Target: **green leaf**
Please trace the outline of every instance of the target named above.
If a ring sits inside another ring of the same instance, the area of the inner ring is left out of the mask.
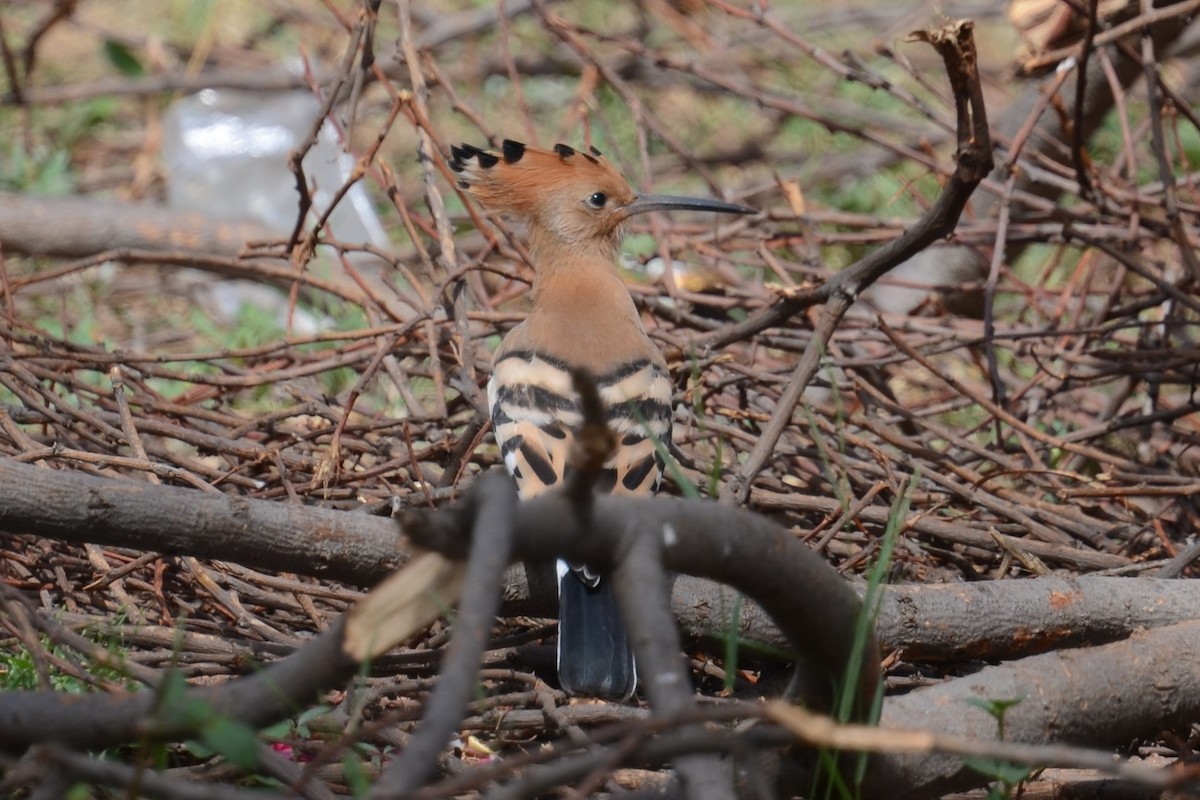
[[[282,739],[288,736],[292,733],[292,722],[286,719],[280,721],[261,730],[260,733],[265,737],[269,739]]]
[[[740,622],[744,596],[738,591],[733,599],[731,615],[726,633],[724,645],[725,691],[730,692],[735,688],[736,674],[738,667]],[[720,597],[724,606],[724,592]]]
[[[345,780],[352,797],[359,798],[366,796],[370,788],[370,782],[359,756],[352,752],[348,752],[343,755],[342,762]]]
[[[135,56],[131,50],[124,45],[112,39],[104,41],[104,53],[110,63],[124,75],[132,77],[139,77],[145,74],[145,70],[139,59]]]
[[[189,739],[184,741],[183,747],[186,752],[198,759],[206,760],[216,755],[216,751],[196,739]]]
[[[167,671],[157,690],[158,694],[158,704],[159,708],[173,709],[182,702],[186,688],[186,680],[181,672],[172,669]]]
[[[1019,697],[1004,699],[995,699],[976,697],[967,698],[966,702],[969,704],[984,710],[995,718],[1002,718],[1007,710],[1018,705],[1026,699],[1025,694]]]
[[[214,717],[201,731],[200,738],[202,743],[234,764],[246,770],[254,770],[258,761],[257,752],[258,740],[256,731],[248,726],[228,718]]]
[[[967,699],[968,704],[978,707],[992,716],[997,721],[998,739],[1005,740],[1005,719],[1007,711],[1025,700],[1027,696],[1023,695],[1015,698],[1001,699],[995,699],[972,697]]]
[[[64,800],[89,800],[93,797],[90,785],[86,783],[75,783],[63,796]]]
[[[1009,785],[1015,785],[1028,779],[1032,773],[1032,768],[1025,766],[983,757],[964,757],[963,762],[970,768],[984,775]]]
[[[311,736],[311,731],[309,725],[312,721],[332,710],[331,706],[324,704],[319,704],[306,710],[297,718],[295,726],[297,735],[307,738]]]

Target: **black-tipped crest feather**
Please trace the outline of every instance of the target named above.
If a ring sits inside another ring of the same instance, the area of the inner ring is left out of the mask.
[[[525,155],[526,146],[524,143],[509,139],[505,139],[502,144],[502,151],[503,157],[506,163],[513,164],[517,163]]]
[[[463,143],[451,147],[450,167],[457,173],[460,187],[489,210],[535,222],[534,238],[580,246],[585,242],[599,247],[606,262],[618,244],[621,224],[631,216],[649,211],[677,209],[729,213],[747,213],[752,210],[714,200],[638,194],[596,147],[581,152],[566,144],[557,144],[551,149],[541,149],[507,138],[494,150]]]

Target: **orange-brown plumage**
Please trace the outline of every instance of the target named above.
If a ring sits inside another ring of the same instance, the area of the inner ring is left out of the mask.
[[[611,241],[624,216],[617,210],[634,200],[635,194],[625,179],[596,151],[585,153],[560,145],[553,151],[538,149],[507,141],[499,152],[483,151],[467,146],[456,148],[454,164],[462,168],[461,186],[486,207],[524,219],[567,242],[584,243],[590,240]],[[587,199],[597,192],[605,195],[607,208],[586,207]],[[590,190],[581,197],[581,189]]]
[[[638,194],[598,151],[581,152],[562,144],[545,151],[508,140],[496,151],[464,145],[452,148],[451,167],[459,174],[459,186],[486,208],[528,222],[531,260],[534,268],[531,310],[526,320],[511,330],[496,353],[487,395],[497,442],[524,499],[561,484],[581,416],[570,378],[571,369],[583,366],[595,376],[610,426],[623,443],[604,470],[598,489],[636,494],[653,491],[661,478],[662,462],[654,442],[670,442],[671,386],[663,355],[644,332],[639,314],[615,267],[622,222],[637,213],[680,208],[745,214],[752,210],[718,201]],[[560,609],[559,678],[567,692],[625,698],[637,684],[633,661],[609,584],[582,565],[559,565]]]

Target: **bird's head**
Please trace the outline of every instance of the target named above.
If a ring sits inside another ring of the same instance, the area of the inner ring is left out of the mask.
[[[549,236],[566,245],[580,247],[595,243],[609,248],[619,240],[621,222],[636,214],[658,210],[686,209],[741,214],[755,213],[753,209],[716,200],[658,195],[639,195],[595,147],[584,153],[561,143],[548,151],[506,139],[499,151],[487,150],[465,144],[451,148],[450,166],[458,174],[459,186],[486,208],[524,220],[535,229],[535,235]]]

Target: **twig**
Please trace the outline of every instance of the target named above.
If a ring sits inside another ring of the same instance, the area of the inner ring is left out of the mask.
[[[720,497],[722,503],[744,505],[749,496],[755,478],[762,470],[773,453],[783,431],[791,422],[794,411],[820,364],[826,343],[830,340],[838,323],[853,303],[852,296],[835,288],[831,290],[832,295],[821,310],[818,324],[810,342],[792,374],[787,387],[779,400],[768,424],[749,455],[734,476],[722,486]]]
[[[1200,260],[1197,256],[1180,212],[1175,178],[1166,150],[1163,122],[1164,110],[1159,92],[1160,80],[1155,52],[1155,41],[1151,25],[1142,28],[1142,64],[1145,75],[1146,90],[1150,111],[1148,117],[1152,139],[1152,147],[1156,160],[1162,185],[1164,210],[1183,263],[1194,282],[1200,282]],[[1141,0],[1142,14],[1147,14],[1153,10],[1151,0]]]
[[[1130,34],[1173,19],[1190,16],[1200,9],[1200,0],[1177,0],[1162,7],[1145,11],[1132,18],[1107,28],[1103,31],[1094,35],[1091,41],[1092,47],[1096,48],[1116,42]],[[1049,51],[1029,60],[1024,67],[1028,70],[1034,70],[1056,63],[1071,55],[1080,45],[1072,44],[1071,46]]]
[[[767,716],[787,728],[808,745],[877,753],[910,753],[925,755],[943,753],[1023,764],[1035,767],[1053,765],[1098,771],[1130,780],[1142,785],[1165,788],[1178,785],[1188,779],[1164,770],[1126,761],[1116,761],[1110,753],[1063,745],[1037,745],[1008,741],[991,741],[944,734],[932,731],[840,724],[830,718],[781,701],[774,701],[767,706]]]
[[[696,705],[685,664],[681,658],[683,644],[670,607],[670,580],[663,568],[662,555],[664,548],[672,547],[676,532],[669,523],[660,529],[648,528],[631,519],[623,537],[625,543],[624,552],[613,573],[614,586],[642,678],[639,683],[645,689],[655,715],[668,716],[694,710]],[[732,800],[736,795],[727,766],[711,756],[698,754],[681,756],[676,766],[688,798],[692,800]]]
[[[0,17],[0,60],[3,64],[14,103],[20,106],[25,106],[26,100],[23,86],[24,82],[18,73],[15,56],[9,45],[3,17]]]
[[[957,170],[929,212],[905,234],[844,271],[805,299],[787,299],[704,344],[710,347],[723,346],[779,323],[817,296],[827,298],[818,327],[781,398],[762,437],[734,477],[721,488],[721,502],[745,504],[754,480],[764,467],[817,368],[824,349],[839,321],[862,291],[900,263],[953,229],[971,193],[992,167],[991,147],[970,22],[964,20],[937,31],[914,33],[912,38],[930,42],[944,58],[953,90],[958,114]]]
[[[212,782],[186,781],[148,769],[141,765],[124,764],[113,760],[79,753],[55,744],[47,744],[39,747],[35,753],[36,757],[47,762],[46,771],[60,772],[76,780],[84,780],[115,787],[123,787],[130,791],[179,800],[260,800],[263,796],[260,791],[225,786]]]
[[[473,493],[477,512],[472,528],[465,584],[451,640],[442,661],[438,683],[426,704],[421,725],[397,760],[386,768],[369,796],[375,800],[401,797],[425,784],[437,768],[438,757],[453,732],[458,729],[475,685],[481,661],[499,605],[504,571],[509,563],[512,543],[516,494],[514,482],[506,475],[494,473],[479,480]]]
[[[572,369],[571,377],[574,390],[578,396],[582,422],[574,440],[574,445],[570,454],[570,469],[563,489],[578,508],[582,518],[586,519],[595,485],[606,463],[618,449],[618,437],[607,425],[607,414],[594,377],[584,368]]]
[[[779,325],[801,310],[820,302],[832,302],[834,310],[842,304],[832,300],[839,292],[854,297],[893,268],[953,230],[970,195],[992,168],[991,144],[972,36],[973,25],[968,21],[961,21],[937,31],[913,33],[912,39],[930,42],[943,57],[954,93],[958,115],[956,167],[947,185],[927,213],[901,236],[874,251],[815,290],[782,300],[743,322],[699,339],[697,345],[710,351],[747,338],[770,327]]]
[[[1097,17],[1099,0],[1088,0],[1086,27],[1076,68],[1077,72],[1073,123],[1071,127],[1071,152],[1081,197],[1086,200],[1094,200],[1091,180],[1088,175],[1084,151],[1083,124],[1089,63],[1097,30]]]
[[[458,267],[457,248],[441,191],[437,184],[435,167],[439,150],[430,125],[425,122],[429,119],[427,104],[428,92],[420,56],[412,29],[412,13],[410,0],[400,0],[398,4],[400,27],[400,44],[412,89],[405,93],[406,103],[420,122],[415,126],[418,139],[417,157],[420,164],[425,198],[434,222],[440,249],[434,259],[444,275],[453,275]],[[464,292],[467,284],[460,278],[456,278],[447,288],[443,301],[459,335],[460,348],[466,351],[470,337],[466,316]],[[431,346],[430,353],[434,365],[439,407],[444,409],[445,403],[440,358],[436,346]],[[464,385],[475,386],[474,364],[471,359],[464,357],[460,362],[466,378]]]
[[[302,241],[300,237],[313,203],[312,195],[303,165],[303,160],[319,140],[320,132],[337,101],[339,92],[348,81],[356,55],[359,51],[365,34],[366,21],[360,18],[347,45],[337,76],[331,88],[327,89],[320,108],[309,131],[298,147],[288,153],[287,166],[294,176],[298,202],[296,222],[288,238],[286,248],[292,268],[298,276],[312,257],[321,228],[317,227]],[[319,96],[321,90],[314,79],[310,83]],[[291,302],[294,303],[294,288]]]
[[[38,46],[42,39],[60,22],[70,17],[78,4],[78,0],[55,0],[53,7],[47,11],[38,21],[29,35],[26,41],[22,56],[23,76],[26,82],[30,80],[34,71],[38,54]]]

